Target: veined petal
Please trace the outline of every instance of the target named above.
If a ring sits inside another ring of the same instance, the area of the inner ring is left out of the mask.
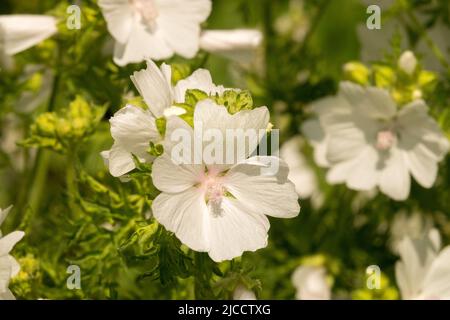
[[[418,144],[422,145],[420,148],[424,156],[426,152],[428,158],[432,158],[436,161],[441,161],[449,151],[449,142],[434,119],[428,115],[428,108],[423,100],[416,100],[402,108],[398,115],[398,127],[401,128],[400,134],[399,145],[400,148],[407,151],[411,151],[416,148]]]
[[[111,128],[111,134],[114,140],[129,144],[137,144],[144,143],[147,147],[150,141],[156,141],[160,140],[160,136],[156,127],[155,118],[147,111],[135,106],[128,105],[116,112],[110,120]]]
[[[186,190],[194,186],[205,171],[204,165],[198,164],[199,165],[191,164],[180,164],[178,165],[173,162],[169,154],[165,153],[155,160],[152,167],[152,179],[155,187],[161,191],[169,193],[178,193]]]
[[[423,290],[421,296],[425,299],[450,299],[450,246],[443,249],[432,263],[426,276],[423,283]]]
[[[396,105],[393,99],[387,90],[374,87],[369,87],[365,88],[351,82],[345,81],[340,83],[339,94],[343,96],[354,109],[362,114],[366,114],[377,119],[391,119],[396,113]]]
[[[163,117],[165,109],[171,107],[172,103],[172,93],[170,85],[170,79],[165,79],[168,74],[166,66],[163,66],[165,71],[164,74],[153,61],[149,60],[147,62],[147,68],[134,73],[131,77],[133,82],[140,94],[144,99],[150,110],[156,118]]]
[[[156,197],[152,204],[152,208],[154,216],[158,222],[162,224],[167,230],[174,232],[179,240],[193,250],[205,252],[209,250],[210,246],[208,240],[208,217],[209,213],[204,199],[205,195],[197,187],[192,187],[182,192],[172,194],[162,193]]]
[[[53,16],[37,15],[0,15],[0,45],[7,55],[13,55],[23,51],[37,44],[50,37],[57,32],[56,20]]]
[[[135,15],[133,8],[130,4],[130,0],[99,0],[98,4],[100,7],[107,23],[108,30],[115,39],[117,41],[121,43],[127,42],[132,31]]]
[[[328,142],[328,138],[325,133],[318,120],[316,119],[312,119],[304,122],[302,126],[302,131],[303,133],[314,147],[314,159],[317,164],[322,167],[328,167],[329,163],[326,157],[327,148]]]
[[[13,248],[16,244],[18,242],[24,237],[25,233],[21,231],[15,231],[13,232],[8,234],[0,239],[0,257],[8,254]]]
[[[289,169],[284,161],[275,157],[252,157],[232,167],[227,173],[225,177],[225,187],[236,199],[245,208],[251,212],[282,218],[291,218],[297,216],[300,211],[300,207],[298,203],[298,196],[295,190],[293,183],[287,179]],[[278,168],[273,168],[275,172],[263,171],[269,169],[268,163],[278,164]]]
[[[219,129],[226,143],[222,143],[223,149],[223,158],[230,155],[234,156],[234,160],[223,159],[222,164],[234,164],[249,157],[255,150],[259,143],[259,134],[261,130],[266,130],[269,120],[269,110],[265,107],[261,107],[251,110],[246,110],[240,111],[232,115],[228,113],[226,108],[219,105],[208,99],[199,102],[196,107],[194,113],[194,126],[198,123],[202,123],[204,133],[212,132]],[[204,141],[204,147],[210,143]],[[234,146],[234,150],[230,149]],[[229,134],[233,135],[230,138]]]
[[[174,54],[173,49],[169,47],[164,38],[164,35],[160,32],[150,33],[147,26],[140,22],[139,19],[133,19],[133,26],[128,41],[124,43],[118,42],[115,43],[114,54],[114,62],[120,66],[126,65],[130,63],[138,63],[147,59],[162,60],[169,58]]]
[[[393,199],[399,201],[405,200],[408,196],[410,191],[410,177],[408,169],[405,158],[403,153],[394,146],[390,151],[390,155],[386,161],[384,167],[381,171],[379,179],[379,186],[381,191]]]
[[[422,186],[426,188],[430,188],[434,183],[436,179],[438,170],[438,166],[435,158],[433,158],[422,144],[417,144],[412,150],[408,151],[403,151],[405,156],[405,160],[411,173],[417,182]]]
[[[219,262],[226,260],[230,260],[234,258],[242,255],[244,251],[254,251],[267,246],[269,223],[267,218],[263,214],[250,212],[241,204],[243,203],[227,197],[222,200],[221,206],[223,210],[222,214],[218,215],[209,213],[208,218],[208,238],[210,244],[208,253],[214,261]]]
[[[202,91],[208,94],[215,94],[220,88],[213,83],[211,75],[209,71],[205,69],[199,69],[194,71],[190,76],[185,79],[178,81],[174,88],[174,98],[175,102],[179,103],[183,103],[185,100],[185,94],[188,89],[197,89]]]
[[[200,23],[204,22],[211,12],[211,0],[154,0],[157,4],[159,15],[156,21],[158,26],[158,30],[162,35],[166,43],[178,54],[186,58],[193,58],[199,49],[200,27]]]

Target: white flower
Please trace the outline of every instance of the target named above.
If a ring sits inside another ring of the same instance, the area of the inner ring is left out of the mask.
[[[114,61],[119,65],[123,65],[140,62],[146,59],[163,60],[178,54],[186,58],[193,58],[199,49],[200,24],[206,20],[211,10],[211,0],[100,0],[99,5],[107,22],[107,28],[116,41],[114,51]]]
[[[391,223],[390,228],[390,247],[394,253],[398,253],[399,244],[405,237],[414,238],[422,238],[427,235],[430,230],[432,229],[433,225],[432,219],[428,216],[416,211],[410,214],[402,210],[395,215]]]
[[[0,300],[10,300],[15,299],[12,293],[8,288],[9,284],[11,278],[18,274],[20,267],[17,261],[9,254],[17,242],[19,242],[24,237],[24,232],[20,231],[15,231],[3,237],[0,231]],[[9,212],[12,206],[11,206],[4,210],[0,209],[0,226],[5,219]]]
[[[244,159],[229,165],[211,164],[176,164],[172,161],[171,152],[165,149],[165,153],[153,162],[152,177],[155,186],[162,192],[153,202],[152,207],[154,216],[167,230],[171,231],[186,245],[196,251],[207,252],[214,261],[228,260],[241,255],[245,251],[254,251],[267,245],[269,222],[266,215],[283,218],[296,217],[299,212],[298,198],[293,185],[287,178],[289,168],[281,159],[264,156],[247,158],[256,148],[258,144],[252,144],[246,152]],[[199,102],[194,111],[194,124],[202,126],[204,132],[218,131],[223,133],[227,129],[246,129],[265,130],[269,120],[269,113],[266,107],[242,111],[230,115],[225,107],[219,106],[207,99]],[[183,128],[194,138],[193,129],[179,118],[169,118],[167,127]],[[261,175],[261,169],[266,168],[269,161],[279,161],[279,170],[273,175]],[[227,142],[228,135],[222,138]]]
[[[293,284],[297,291],[296,294],[296,299],[301,300],[330,300],[331,296],[331,289],[329,284],[326,278],[326,271],[323,267],[311,266],[299,266],[293,274],[292,279]]]
[[[210,94],[223,92],[223,87],[214,85],[209,72],[203,69],[196,70],[190,77],[178,82],[173,89],[171,85],[171,67],[163,63],[160,69],[153,61],[149,60],[146,69],[136,72],[131,78],[139,92],[148,106],[148,110],[129,105],[119,111],[110,119],[112,136],[115,140],[111,150],[102,152],[101,154],[109,168],[110,172],[113,176],[119,177],[136,168],[132,153],[142,162],[150,162],[155,158],[148,153],[150,141],[156,144],[161,142],[162,138],[156,126],[156,119],[170,116],[183,114],[186,110],[172,105],[177,102],[184,102],[185,92],[189,89],[199,89]]]
[[[290,170],[289,172],[288,179],[293,182],[300,199],[306,199],[311,197],[311,201],[316,208],[320,206],[323,201],[323,196],[319,189],[316,175],[313,170],[308,164],[306,159],[301,152],[301,147],[304,143],[304,140],[299,136],[295,136],[283,144],[280,150],[280,157],[285,160]]]
[[[415,70],[417,66],[417,60],[413,52],[412,52],[408,50],[404,52],[403,52],[398,61],[398,67],[402,70],[409,75],[412,75]]]
[[[248,289],[242,285],[241,284],[237,286],[233,294],[233,300],[256,300],[256,296],[254,292]]]
[[[20,52],[24,51],[50,37],[57,32],[56,20],[53,16],[37,15],[0,15],[0,56],[12,56]]]
[[[310,122],[302,128],[304,132],[316,147],[316,159],[318,163],[331,168],[327,174],[327,181],[332,184],[345,182],[349,188],[357,190],[370,190],[378,186],[383,193],[396,200],[403,200],[408,197],[410,189],[410,173],[424,188],[429,188],[434,184],[438,169],[438,164],[448,152],[449,144],[435,120],[428,115],[428,108],[423,100],[416,100],[398,109],[388,91],[373,87],[364,87],[348,82],[342,82],[337,96],[324,98],[314,103],[313,108],[318,117],[318,122]]]
[[[440,235],[436,229],[432,229],[426,236],[418,239],[413,239],[406,237],[399,245],[399,252],[401,259],[396,265],[396,279],[402,295],[402,299],[406,300],[411,299],[450,299],[450,245],[440,251],[441,243]]]
[[[228,58],[245,63],[251,61],[254,57],[255,50],[262,44],[263,36],[259,30],[249,29],[235,29],[233,30],[209,30],[202,32],[200,40],[200,48],[208,52],[220,54]]]

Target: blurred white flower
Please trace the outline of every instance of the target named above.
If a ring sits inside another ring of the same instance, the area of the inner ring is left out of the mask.
[[[208,52],[220,54],[235,61],[243,63],[251,62],[254,58],[257,49],[262,44],[263,36],[259,30],[251,29],[235,29],[233,30],[211,30],[203,31],[200,40],[200,48]]]
[[[409,75],[413,74],[417,66],[417,59],[412,51],[406,50],[408,51],[403,52],[398,61],[398,67],[402,70]]]
[[[0,15],[0,58],[6,59],[35,45],[50,37],[57,32],[56,20],[53,16],[37,15],[25,15]]]
[[[349,188],[357,190],[370,190],[378,186],[383,193],[396,200],[403,200],[408,197],[410,189],[410,173],[424,188],[429,188],[434,184],[438,169],[438,162],[444,158],[449,148],[449,142],[434,119],[428,115],[428,108],[423,100],[416,100],[402,107],[398,111],[393,99],[386,90],[373,87],[364,87],[348,82],[342,82],[337,96],[324,98],[313,103],[313,110],[318,116],[318,121],[308,122],[302,129],[316,149],[316,163],[330,168],[327,174],[327,181],[332,184],[345,183]]]
[[[418,239],[413,239],[409,237],[404,238],[398,247],[401,260],[396,263],[396,275],[397,283],[401,291],[402,299],[406,300],[413,299],[450,299],[450,245],[441,250],[441,241],[439,233],[436,229],[432,229],[428,234]]]
[[[293,284],[297,291],[296,294],[296,299],[301,300],[330,300],[331,296],[331,288],[327,280],[326,275],[326,271],[324,267],[312,266],[305,266],[300,266],[295,270],[293,274],[292,279]]]
[[[242,285],[238,285],[235,290],[233,294],[233,300],[257,300],[256,297],[255,293],[251,290],[248,289]]]
[[[427,235],[432,228],[433,227],[433,223],[431,218],[417,211],[409,214],[405,211],[399,211],[394,217],[391,223],[390,228],[390,247],[394,253],[398,253],[399,244],[405,237],[414,238],[412,239],[422,238]]]
[[[163,60],[178,54],[186,58],[193,58],[199,49],[200,24],[204,22],[211,13],[211,0],[100,0],[99,4],[107,23],[108,30],[115,39],[114,60],[117,64],[122,66],[127,64],[140,62],[146,59]]]
[[[9,284],[11,278],[18,274],[20,267],[17,261],[9,254],[17,242],[19,242],[24,237],[24,232],[20,231],[15,231],[3,237],[0,231],[0,300],[12,300],[16,298],[14,296],[8,288]],[[4,210],[0,209],[0,227],[3,222],[8,214],[12,206],[11,206]]]
[[[172,88],[171,81],[171,67],[163,63],[159,69],[153,61],[148,60],[147,68],[134,73],[131,78],[137,89],[148,106],[148,110],[129,105],[121,109],[110,119],[112,136],[115,140],[111,150],[102,152],[101,154],[109,168],[110,172],[113,176],[119,177],[136,168],[132,153],[142,162],[150,162],[155,158],[148,153],[150,141],[157,144],[163,141],[156,125],[156,119],[184,114],[185,110],[172,104],[184,102],[186,89],[198,89],[211,94],[223,91],[223,87],[214,85],[209,71],[200,68],[187,78],[178,82],[176,86]]]
[[[311,197],[311,201],[314,207],[316,208],[320,207],[323,202],[323,195],[319,189],[316,175],[312,168],[308,164],[306,159],[301,152],[301,147],[304,143],[303,139],[299,136],[295,136],[283,144],[280,150],[280,157],[285,160],[289,168],[289,172],[288,179],[294,183],[296,191],[300,199],[306,199]]]
[[[155,187],[163,192],[152,202],[153,216],[168,230],[172,232],[186,245],[196,251],[207,252],[215,262],[228,260],[241,255],[245,251],[254,251],[267,245],[269,222],[266,215],[282,218],[290,218],[298,215],[300,208],[294,186],[287,178],[289,168],[281,159],[263,156],[247,158],[258,146],[253,144],[246,152],[244,160],[228,165],[205,164],[205,158],[201,164],[174,164],[169,149],[153,163],[152,177]],[[253,110],[246,110],[230,115],[225,107],[216,105],[212,100],[203,100],[198,103],[194,111],[194,124],[202,126],[203,132],[222,131],[233,128],[263,130],[268,126],[269,113],[266,107],[260,107]],[[179,118],[173,117],[168,119],[167,127],[183,128],[194,138],[193,128]],[[270,160],[279,162],[279,169],[275,174],[261,175],[261,169],[265,168]],[[230,137],[226,135],[222,138],[227,141]]]

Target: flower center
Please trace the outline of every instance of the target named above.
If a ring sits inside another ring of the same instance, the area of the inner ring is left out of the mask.
[[[155,27],[156,17],[157,19],[159,13],[158,12],[157,8],[153,0],[129,0],[136,11],[142,18],[145,23],[146,24],[150,27],[153,28]]]
[[[205,174],[205,175],[201,182],[201,186],[205,191],[205,200],[210,211],[213,215],[217,216],[221,215],[222,211],[221,204],[222,206],[222,200],[225,195],[226,191],[223,185],[221,177],[216,175]]]
[[[391,148],[394,144],[395,143],[397,138],[395,133],[393,131],[389,130],[381,130],[383,131],[379,131],[377,135],[376,148],[380,150],[387,150]]]

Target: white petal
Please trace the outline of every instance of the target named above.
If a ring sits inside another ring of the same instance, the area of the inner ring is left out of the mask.
[[[173,194],[162,193],[156,197],[152,204],[152,208],[154,216],[157,220],[160,223],[168,230],[175,233],[182,243],[186,245],[190,248],[197,251],[209,251],[208,232],[208,217],[209,213],[205,202],[204,195],[197,187],[192,187],[182,192]]]
[[[425,148],[422,144],[418,144],[410,151],[405,151],[405,159],[409,169],[411,173],[417,182],[421,185],[426,188],[430,188],[434,183],[437,176],[438,168],[436,160],[432,157],[429,154]]]
[[[337,163],[343,161],[349,160],[359,155],[362,151],[367,145],[365,138],[365,133],[359,128],[350,125],[350,126],[334,132],[333,134],[328,137],[327,146],[328,146],[326,155],[327,159],[330,163]]]
[[[225,188],[240,202],[242,206],[253,212],[281,218],[291,218],[297,216],[300,211],[300,207],[298,203],[298,196],[295,190],[294,184],[287,179],[289,169],[284,161],[275,157],[252,157],[232,167],[225,177]],[[278,162],[279,166],[278,170],[272,175],[264,174],[261,169],[266,168],[268,161]]]
[[[114,115],[110,120],[112,137],[117,141],[126,144],[134,144],[132,145],[143,144],[147,148],[150,141],[156,141],[160,139],[160,136],[156,127],[155,119],[149,112],[137,107],[128,105],[117,112]]]
[[[393,99],[387,90],[374,87],[369,87],[365,88],[353,83],[345,81],[340,83],[339,94],[346,98],[350,105],[356,109],[359,113],[366,114],[377,119],[391,119],[396,113],[396,105]]]
[[[438,257],[433,261],[427,274],[424,280],[422,295],[423,298],[428,299],[450,299],[450,247],[446,247],[443,251],[439,253]]]
[[[235,290],[233,294],[233,300],[256,300],[256,296],[254,292],[250,290],[249,290],[242,285],[238,285]]]
[[[393,199],[399,201],[404,200],[408,197],[410,189],[410,178],[407,165],[404,155],[401,151],[394,147],[390,151],[390,155],[386,161],[385,165],[380,174],[379,186],[381,191]]]
[[[153,61],[149,60],[147,62],[147,69],[142,70],[135,72],[131,78],[133,82],[140,94],[144,99],[150,110],[157,119],[164,115],[164,110],[172,105],[172,96],[170,84],[170,79],[166,79],[167,73],[166,67],[164,66],[165,73],[162,72]]]
[[[375,187],[378,182],[379,173],[378,172],[377,165],[379,157],[376,151],[370,146],[366,146],[361,150],[359,154],[349,160],[340,162],[332,166],[328,172],[326,178],[328,183],[333,184],[346,182],[349,188],[357,190],[369,190]]]
[[[202,91],[208,94],[212,94],[216,93],[217,88],[213,83],[211,75],[209,71],[205,69],[198,69],[185,79],[179,81],[174,88],[174,96],[175,102],[179,103],[183,103],[185,100],[185,94],[188,89],[197,89]]]
[[[152,179],[155,187],[161,191],[171,193],[176,193],[184,191],[192,187],[199,182],[199,179],[205,171],[205,167],[202,165],[181,164],[177,165],[173,163],[170,157],[167,153],[166,153],[155,160],[152,167]]]
[[[191,0],[188,2],[180,0],[156,0],[159,13],[156,23],[166,42],[176,53],[186,58],[193,58],[199,49],[200,23],[204,22],[211,12],[211,0]]]
[[[14,296],[10,290],[9,289],[5,289],[7,290],[3,293],[0,293],[0,300],[16,300]]]
[[[219,215],[209,213],[208,218],[209,236],[210,248],[208,253],[214,261],[219,262],[226,260],[230,260],[234,258],[242,255],[244,251],[254,251],[267,246],[267,232],[269,228],[269,223],[266,217],[262,214],[248,212],[242,203],[230,198],[223,198],[222,203],[223,214]]]
[[[398,246],[398,249],[401,259],[396,265],[396,275],[397,283],[400,289],[403,299],[410,299],[417,298],[423,287],[425,277],[432,263],[436,256],[436,252],[429,238],[427,237],[413,240],[407,237],[400,242]]]
[[[402,108],[398,115],[398,125],[401,129],[399,143],[399,147],[407,151],[414,149],[418,144],[422,144],[425,149],[421,149],[427,152],[429,157],[433,158],[437,161],[441,161],[449,151],[449,142],[434,119],[428,115],[428,108],[423,100],[416,100]]]
[[[262,44],[263,36],[259,30],[249,29],[235,29],[233,30],[209,30],[202,32],[200,39],[200,48],[206,51],[223,55],[238,62],[247,63],[251,62],[255,55],[256,49]]]
[[[119,177],[135,169],[136,168],[134,160],[131,153],[125,148],[127,147],[116,142],[108,152],[108,164],[111,175],[115,177]]]
[[[269,110],[265,107],[261,107],[251,110],[246,110],[240,111],[232,115],[228,113],[227,109],[223,106],[219,106],[212,101],[208,99],[199,102],[196,107],[194,113],[194,126],[198,123],[202,123],[203,129],[203,133],[207,133],[210,130],[220,130],[226,141],[223,146],[224,147],[223,156],[225,159],[226,155],[234,155],[234,163],[247,158],[255,151],[259,142],[259,136],[260,131],[265,132],[269,121]],[[246,132],[254,134],[256,139],[247,139]],[[242,153],[238,151],[239,141],[245,142],[245,145],[242,144]],[[228,142],[227,135],[227,131],[235,135],[234,137],[230,137]],[[227,146],[234,146],[234,151],[227,150]],[[209,144],[209,142],[204,141],[204,146]],[[227,163],[226,158],[221,164]]]
[[[37,44],[50,37],[57,32],[56,20],[53,16],[37,15],[0,15],[0,38],[1,40],[0,47],[3,46],[3,49],[7,55],[13,55],[25,50]]]
[[[314,159],[317,165],[324,167],[328,167],[329,165],[328,161],[326,157],[327,147],[327,143],[328,139],[325,133],[318,120],[312,119],[313,120],[308,120],[303,123],[302,127],[302,131],[307,138],[314,147]]]
[[[8,254],[13,248],[16,244],[18,242],[24,237],[25,233],[21,231],[15,231],[5,236],[0,239],[0,256],[3,256]]]
[[[108,30],[116,40],[121,43],[125,43],[128,39],[131,33],[135,17],[134,10],[130,4],[130,0],[99,0],[98,4],[100,7],[107,23]]]
[[[126,43],[116,42],[114,50],[114,60],[120,67],[130,63],[138,63],[147,59],[162,60],[170,58],[174,53],[173,49],[168,46],[164,38],[164,35],[160,32],[151,33],[146,25],[142,24],[138,19],[134,19],[131,33],[127,42]]]
[[[331,296],[331,289],[326,279],[326,272],[323,267],[303,266],[299,266],[295,271],[292,277],[293,283],[297,290],[296,298],[300,300],[329,300]]]

